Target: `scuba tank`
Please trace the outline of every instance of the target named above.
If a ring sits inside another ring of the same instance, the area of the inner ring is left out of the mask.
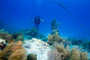
[[[40,24],[40,18],[41,17],[37,16],[35,18],[35,24],[38,24],[36,25]]]

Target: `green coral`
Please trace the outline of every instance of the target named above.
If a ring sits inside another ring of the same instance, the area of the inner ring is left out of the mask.
[[[36,37],[38,33],[38,30],[35,28],[31,28],[29,33],[32,37]]]
[[[22,41],[23,43],[24,39],[22,35],[18,35],[15,41]]]
[[[57,28],[60,24],[61,23],[57,23],[55,18],[54,20],[53,18],[53,21],[51,23],[51,30],[57,29]]]

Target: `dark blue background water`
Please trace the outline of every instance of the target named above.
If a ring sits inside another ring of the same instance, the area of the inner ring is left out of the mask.
[[[60,31],[61,36],[66,37],[70,37],[85,38],[90,39],[90,35],[87,33],[86,32],[71,16],[60,6],[54,1],[52,0],[0,0],[0,29],[2,29],[2,28],[10,32],[20,31],[18,30],[23,29],[29,29],[34,26],[34,23],[29,20],[35,19],[33,18],[37,15],[38,15],[42,18],[40,19],[46,20],[46,23],[42,22],[40,25],[40,32],[47,36],[49,32],[50,33],[51,33],[50,26],[51,28],[50,24],[54,17],[55,18],[56,18],[57,21],[61,23],[61,24],[58,28]],[[73,16],[77,18],[80,23],[90,32],[90,1],[88,0],[58,0],[58,2],[62,3],[72,14]]]

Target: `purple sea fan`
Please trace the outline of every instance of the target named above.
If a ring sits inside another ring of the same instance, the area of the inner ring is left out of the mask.
[[[62,60],[62,54],[57,51],[57,49],[53,50],[52,50],[48,52],[48,60]]]

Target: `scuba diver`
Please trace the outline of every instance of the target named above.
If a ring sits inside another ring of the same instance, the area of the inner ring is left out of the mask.
[[[36,29],[39,29],[39,24],[42,22],[47,22],[41,19],[40,18],[39,16],[35,16],[35,18],[31,21],[34,21]]]

